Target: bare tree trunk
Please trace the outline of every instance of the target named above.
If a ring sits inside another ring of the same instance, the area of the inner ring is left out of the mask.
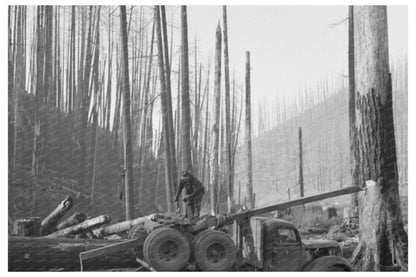
[[[171,170],[170,171],[170,177],[173,187],[173,191],[177,191],[177,166],[175,156],[176,158],[175,139],[174,128],[173,117],[171,85],[171,69],[169,59],[168,43],[167,30],[166,16],[165,11],[165,6],[161,6],[162,32],[164,44],[163,43],[164,55],[164,62],[166,78],[167,98],[168,117],[169,143],[170,144],[169,148],[171,160],[170,163]]]
[[[213,176],[212,181],[210,192],[211,206],[211,214],[214,215],[218,213],[217,192],[218,188],[219,172],[219,131],[220,119],[221,97],[221,51],[222,45],[221,28],[219,24],[218,24],[216,32],[216,38],[215,61],[215,78],[214,82],[215,100],[215,122],[213,127],[214,137],[213,156],[212,165],[213,169],[212,176]]]
[[[245,109],[246,113],[245,114],[245,141],[247,149],[247,172],[248,176],[247,183],[247,198],[251,204],[249,208],[254,209],[253,184],[252,161],[252,154],[251,131],[251,98],[250,75],[250,53],[248,50],[246,53],[246,73],[245,82],[246,90]]]
[[[120,6],[120,25],[122,48],[123,81],[124,125],[124,155],[125,177],[126,208],[126,220],[130,220],[134,218],[134,203],[133,170],[132,161],[133,163],[133,158],[131,136],[130,111],[130,90],[129,77],[128,54],[128,45],[126,13],[126,6]]]
[[[388,270],[395,264],[399,265],[402,270],[407,270],[407,257],[408,239],[404,226],[401,213],[398,183],[396,149],[392,105],[392,88],[389,64],[387,14],[387,6],[354,6],[354,60],[355,84],[355,125],[356,135],[354,141],[357,145],[360,164],[359,170],[360,186],[367,186],[367,191],[359,196],[360,228],[360,242],[354,252],[352,260],[359,270],[370,271]]]
[[[303,159],[302,140],[302,129],[303,128],[299,127],[299,179],[300,193],[300,197],[304,197],[304,186],[303,169]]]
[[[225,151],[226,161],[226,172],[225,176],[227,188],[227,204],[228,212],[231,212],[231,208],[233,205],[233,175],[231,157],[231,142],[230,107],[230,91],[229,68],[228,45],[228,37],[227,14],[227,10],[226,6],[223,6],[223,22],[224,46],[224,61],[225,95],[225,113],[226,111],[225,120],[225,141],[226,147]]]
[[[349,86],[349,122],[350,130],[349,128],[350,156],[350,165],[352,181],[352,185],[358,186],[360,184],[358,176],[358,165],[359,161],[355,159],[359,156],[357,156],[356,151],[359,149],[356,149],[354,140],[355,132],[355,87],[354,64],[354,27],[353,6],[349,6],[349,33],[348,54]],[[351,201],[353,212],[353,217],[358,217],[358,194],[351,194]]]
[[[166,78],[165,70],[163,52],[162,32],[161,27],[160,13],[159,6],[154,7],[157,41],[158,53],[159,72],[161,95],[162,114],[163,126],[163,133],[162,135],[164,143],[165,161],[165,178],[167,207],[169,212],[172,211],[172,181],[171,177],[173,173],[171,169],[172,160],[175,158],[171,156],[170,146],[171,144],[169,140],[169,131],[168,100],[165,76]]]
[[[190,108],[189,85],[189,64],[188,41],[187,9],[186,6],[181,6],[181,60],[182,78],[181,82],[182,86],[181,99],[181,110],[182,108],[181,117],[181,136],[182,152],[181,150],[182,161],[181,165],[183,170],[187,170],[192,171],[192,156],[191,151],[192,147],[190,133],[191,135],[191,117]]]

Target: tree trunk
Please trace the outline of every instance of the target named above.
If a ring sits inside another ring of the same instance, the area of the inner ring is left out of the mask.
[[[304,187],[303,170],[303,159],[302,140],[302,129],[303,128],[299,127],[299,179],[300,193],[300,197],[304,197]]]
[[[57,231],[45,237],[52,238],[67,237],[72,236],[89,231],[90,231],[102,225],[109,223],[112,219],[108,216],[106,215],[102,215],[100,216],[86,220],[80,223]]]
[[[360,184],[367,187],[366,193],[361,194],[359,198],[360,226],[360,242],[355,251],[352,259],[359,270],[370,271],[388,270],[395,264],[399,265],[402,270],[407,270],[407,253],[408,241],[402,218],[400,203],[398,184],[396,149],[393,120],[391,76],[389,69],[387,10],[386,6],[355,6],[354,11],[354,55],[355,89],[355,129],[356,133],[354,140],[357,146],[360,164],[359,169]]]
[[[87,218],[87,217],[84,213],[78,212],[77,212],[60,223],[56,226],[56,230],[61,230],[66,228],[80,223],[86,220]]]
[[[41,224],[42,228],[42,234],[45,235],[51,233],[55,228],[60,219],[62,219],[68,211],[72,208],[73,204],[73,199],[69,196],[67,196],[48,216],[43,219]]]
[[[164,61],[163,53],[162,34],[160,18],[160,13],[159,6],[154,6],[155,14],[156,30],[158,51],[159,73],[161,93],[162,116],[163,124],[163,132],[162,136],[164,141],[165,163],[165,178],[167,207],[169,212],[172,211],[172,181],[171,177],[174,173],[171,166],[173,158],[171,155],[172,151],[170,149],[171,144],[169,140],[170,136],[169,135],[169,120],[168,111],[169,113],[168,105],[168,101],[166,85]]]
[[[93,230],[93,234],[98,238],[102,238],[115,234],[127,231],[134,227],[135,226],[149,220],[154,216],[152,215],[147,215],[149,216],[141,217],[132,220],[126,221],[107,226],[97,229]]]
[[[349,86],[349,126],[350,158],[350,166],[352,181],[352,185],[359,186],[360,183],[357,175],[358,173],[358,160],[356,160],[357,155],[356,152],[357,151],[355,141],[354,143],[355,129],[355,87],[354,64],[354,27],[353,6],[349,6],[349,31],[348,54],[348,60],[349,80],[348,78]],[[358,217],[358,194],[352,194],[351,197],[351,201],[353,212],[353,217]]]
[[[248,50],[246,53],[246,69],[245,84],[246,88],[245,111],[245,142],[247,149],[247,172],[248,176],[247,183],[247,199],[249,200],[250,204],[249,208],[252,209],[254,208],[253,185],[252,161],[252,153],[251,130],[251,98],[250,75],[250,53]]]
[[[182,108],[181,117],[181,136],[182,152],[181,150],[182,161],[181,165],[183,170],[187,170],[192,171],[192,156],[191,151],[192,147],[190,133],[191,135],[191,117],[190,108],[189,85],[189,64],[188,41],[187,9],[187,6],[181,6],[181,60],[182,78],[181,83],[182,87],[181,98],[181,110]]]
[[[122,45],[122,55],[123,75],[122,73],[123,81],[123,96],[124,123],[124,156],[125,178],[126,211],[126,220],[134,219],[134,203],[133,170],[133,158],[131,136],[130,111],[130,90],[129,77],[128,54],[128,39],[127,35],[126,6],[120,6],[120,26]]]
[[[230,91],[229,68],[228,43],[228,33],[227,14],[227,10],[226,6],[223,6],[223,22],[224,46],[224,61],[225,95],[225,141],[226,147],[225,151],[226,161],[226,171],[225,178],[226,176],[227,194],[227,204],[228,212],[231,212],[231,208],[233,205],[233,175],[231,157],[231,129],[230,98]]]
[[[169,137],[169,148],[171,160],[170,163],[170,178],[172,183],[173,189],[176,192],[178,184],[177,179],[177,168],[176,159],[175,138],[173,118],[172,100],[171,83],[171,68],[169,60],[168,42],[166,17],[165,10],[165,6],[161,6],[161,17],[162,29],[164,56],[164,62],[166,78],[166,83],[167,109]]]
[[[218,24],[216,32],[216,37],[215,60],[215,78],[214,82],[215,104],[215,122],[213,128],[214,135],[213,158],[212,163],[213,169],[212,176],[212,182],[210,190],[211,208],[211,214],[214,215],[218,213],[218,203],[217,195],[219,179],[219,133],[220,119],[221,97],[221,51],[222,45],[221,28],[219,24]]]

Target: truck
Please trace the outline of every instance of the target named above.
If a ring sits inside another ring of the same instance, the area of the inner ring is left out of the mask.
[[[141,223],[133,227],[128,234],[128,240],[112,245],[83,252],[79,254],[82,269],[82,262],[90,258],[132,248],[137,261],[146,269],[152,271],[178,271],[183,270],[216,271],[353,271],[352,265],[342,255],[342,250],[337,242],[328,240],[308,241],[302,241],[299,231],[293,223],[273,217],[261,217],[266,213],[333,197],[362,191],[360,187],[350,187],[344,189],[302,198],[265,207],[228,214],[206,215],[196,219],[189,219],[177,213],[158,213]]]

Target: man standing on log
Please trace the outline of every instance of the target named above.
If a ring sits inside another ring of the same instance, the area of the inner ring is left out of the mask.
[[[203,196],[205,192],[202,184],[197,178],[192,175],[190,171],[183,171],[182,175],[176,195],[175,201],[176,205],[178,201],[183,188],[185,188],[186,193],[182,200],[186,203],[186,216],[190,219],[195,217],[199,217]]]

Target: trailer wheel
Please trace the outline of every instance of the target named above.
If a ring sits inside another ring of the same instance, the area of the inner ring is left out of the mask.
[[[166,227],[162,227],[150,233],[144,242],[143,251],[145,260],[157,271],[177,271],[183,268],[188,261],[190,256],[190,246],[188,241],[184,235],[178,231],[178,230]]]
[[[197,264],[202,271],[227,271],[231,269],[234,264],[236,260],[236,249],[233,241],[228,235],[223,232],[211,230],[207,230],[197,235],[194,240],[192,244],[194,257]]]
[[[133,252],[135,255],[135,256],[140,258],[143,259],[143,248],[144,242],[147,236],[147,234],[144,227],[144,224],[138,224],[131,229],[128,234],[128,239],[139,239],[138,242],[138,244],[134,247]]]

